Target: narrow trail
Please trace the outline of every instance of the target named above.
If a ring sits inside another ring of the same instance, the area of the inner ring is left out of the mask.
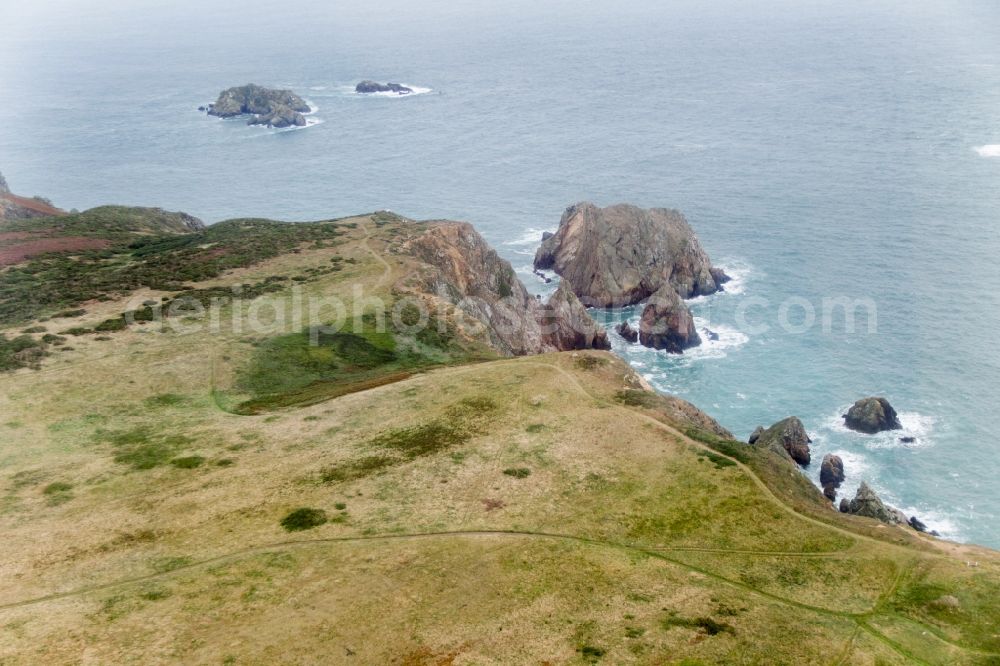
[[[360,245],[379,263],[383,266],[383,272],[376,283],[377,287],[384,287],[388,283],[392,276],[392,267],[384,258],[381,254],[372,249],[368,242],[372,239],[372,231],[371,227],[374,222],[362,226],[365,233],[365,238],[360,241]]]
[[[169,571],[159,572],[82,587],[77,589],[8,603],[0,604],[0,610],[13,609],[149,581],[165,579],[192,570],[269,552],[316,545],[416,540],[461,537],[467,538],[482,537],[540,539],[568,542],[641,554],[668,562],[682,568],[699,573],[720,582],[764,597],[776,602],[823,614],[846,618],[862,618],[868,616],[875,608],[855,613],[824,608],[785,598],[725,577],[704,568],[689,564],[668,555],[671,552],[729,552],[716,549],[688,548],[683,547],[660,549],[569,534],[522,530],[451,530],[446,531],[399,534],[352,536],[282,541],[248,547],[177,567]],[[786,556],[793,555],[807,557],[825,554],[801,553],[781,553]],[[754,553],[754,551],[733,551],[739,554]]]

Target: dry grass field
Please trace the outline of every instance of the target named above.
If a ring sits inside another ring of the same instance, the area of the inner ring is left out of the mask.
[[[608,352],[575,352],[496,360],[475,337],[417,343],[365,328],[331,354],[366,354],[384,360],[344,377],[311,374],[318,363],[293,332],[247,333],[247,311],[298,287],[305,296],[337,295],[351,305],[358,292],[392,299],[392,285],[415,265],[396,250],[416,225],[372,216],[337,222],[345,230],[330,247],[312,244],[189,285],[203,289],[285,276],[284,288],[224,310],[226,325],[214,334],[159,331],[154,321],[103,335],[76,335],[37,365],[0,374],[0,664],[583,664],[1000,664],[1000,557],[990,550],[952,544],[834,512],[788,460],[707,434],[665,398],[646,392],[634,371]],[[87,302],[83,314],[9,326],[8,338],[33,324],[51,333],[94,326],[130,308],[126,301],[160,299],[172,292],[146,289],[126,298]]]

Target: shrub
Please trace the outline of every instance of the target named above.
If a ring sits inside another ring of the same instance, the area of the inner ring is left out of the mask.
[[[306,508],[299,508],[292,511],[281,520],[281,525],[288,531],[301,531],[314,528],[326,523],[328,520],[326,513],[322,509]]]
[[[95,326],[94,330],[100,332],[112,332],[124,330],[127,326],[126,320],[122,317],[118,317],[114,318],[108,319]]]
[[[182,469],[191,469],[199,467],[204,463],[205,459],[204,457],[195,455],[196,456],[188,456],[175,458],[170,461],[171,464],[176,467]]]
[[[503,474],[519,479],[527,478],[531,473],[531,469],[520,467],[522,468],[508,468],[503,470]]]

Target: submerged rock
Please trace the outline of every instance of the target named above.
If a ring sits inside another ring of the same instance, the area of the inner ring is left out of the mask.
[[[391,92],[402,95],[409,94],[414,92],[411,88],[397,83],[388,83],[384,84],[369,80],[365,80],[357,84],[355,90],[357,93],[366,94]]]
[[[622,338],[631,343],[636,343],[639,338],[639,332],[631,327],[630,323],[627,321],[623,321],[614,328]]]
[[[805,466],[810,463],[811,457],[809,446],[811,440],[808,436],[802,423],[798,418],[793,416],[780,421],[764,431],[759,433],[755,431],[756,439],[751,443],[759,447],[766,447],[776,452],[790,456],[799,465]]]
[[[645,210],[625,203],[601,209],[587,201],[568,208],[563,215],[556,233],[545,239],[535,255],[534,266],[539,269],[555,269],[587,306],[614,307],[635,304],[652,296],[667,284],[682,298],[715,293],[728,278],[721,270],[713,268],[692,229],[679,211],[659,208]]]
[[[899,421],[897,413],[885,398],[879,397],[868,397],[856,401],[844,416],[846,426],[853,430],[869,434],[888,430],[901,429],[902,425]]]
[[[831,454],[826,454],[821,462],[820,477],[820,483],[823,489],[823,493],[831,502],[836,499],[837,489],[842,484],[845,479],[844,467],[842,459],[838,456]]]
[[[230,88],[221,92],[217,100],[208,106],[208,114],[223,118],[227,118],[243,115],[253,115],[248,124],[259,124],[277,127],[302,126],[307,124],[302,114],[312,111],[310,106],[300,97],[290,90],[271,89],[252,84]]]
[[[664,284],[650,299],[644,309],[640,320],[638,338],[641,345],[674,353],[682,353],[685,349],[696,346],[701,342],[695,326],[693,317],[686,305],[670,284]]]
[[[872,489],[868,486],[866,482],[862,482],[854,498],[849,501],[845,498],[840,502],[840,512],[873,518],[885,523],[895,525],[908,523],[908,519],[899,510],[885,504]]]

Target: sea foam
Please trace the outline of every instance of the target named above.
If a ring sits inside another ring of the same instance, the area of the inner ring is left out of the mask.
[[[974,150],[980,157],[1000,157],[1000,144],[988,144],[974,148]]]

